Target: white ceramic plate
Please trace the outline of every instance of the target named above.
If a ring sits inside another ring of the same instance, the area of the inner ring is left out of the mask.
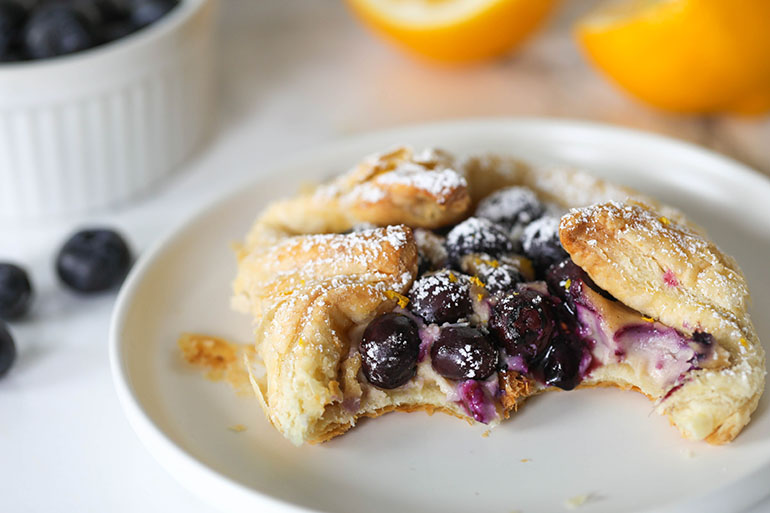
[[[725,448],[684,441],[641,395],[609,389],[550,394],[532,399],[511,419],[482,438],[485,429],[442,415],[396,413],[362,423],[348,434],[320,446],[293,447],[268,424],[255,399],[235,396],[227,385],[209,382],[182,362],[175,342],[181,331],[204,332],[242,341],[250,341],[250,320],[228,309],[229,287],[236,266],[228,244],[240,238],[266,202],[295,191],[302,180],[320,179],[345,170],[366,154],[400,143],[439,146],[461,155],[488,150],[516,155],[534,162],[572,164],[643,191],[680,208],[709,230],[715,240],[741,263],[753,291],[755,314],[766,313],[770,304],[770,200],[770,181],[745,167],[704,150],[656,136],[605,126],[545,120],[480,120],[417,126],[347,140],[312,153],[268,178],[236,192],[200,214],[146,254],[135,267],[120,294],[111,329],[111,358],[116,388],[130,422],[151,453],[186,487],[223,510],[249,512],[277,511],[368,512],[563,512],[565,499],[592,493],[592,500],[580,509],[587,512],[650,511],[737,511],[752,504],[767,492],[765,484],[770,474],[770,418],[766,393],[752,422],[736,441]],[[756,314],[757,329],[764,340],[770,340],[770,317]],[[249,429],[237,434],[227,427],[243,423]]]

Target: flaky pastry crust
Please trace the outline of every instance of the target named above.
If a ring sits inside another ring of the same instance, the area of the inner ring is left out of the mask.
[[[717,368],[704,368],[690,372],[685,382],[657,406],[688,439],[705,439],[716,444],[731,441],[748,422],[764,388],[765,376],[765,355],[747,310],[749,291],[744,277],[735,261],[705,237],[649,208],[640,205],[609,202],[574,210],[562,218],[560,228],[561,241],[575,263],[585,270],[597,284],[625,304],[690,336],[697,330],[711,333],[719,346],[729,352],[729,360]]]
[[[620,365],[608,366],[581,386],[615,386],[638,389],[659,402],[658,411],[667,415],[686,437],[720,444],[733,439],[750,418],[764,386],[764,355],[746,310],[748,290],[737,265],[708,241],[703,231],[678,212],[636,192],[568,168],[538,169],[512,159],[493,156],[475,157],[460,163],[441,151],[414,152],[406,147],[371,157],[331,183],[269,206],[237,249],[238,273],[234,283],[233,306],[254,316],[256,327],[256,357],[247,363],[255,391],[273,425],[295,444],[324,441],[348,430],[360,417],[375,416],[394,410],[428,409],[470,419],[463,408],[448,398],[447,382],[424,367],[409,384],[389,391],[371,386],[361,374],[361,360],[353,341],[372,318],[397,307],[399,295],[406,294],[417,273],[417,250],[411,228],[437,228],[458,222],[469,215],[477,202],[497,188],[525,184],[543,199],[574,210],[562,219],[561,238],[566,251],[598,284],[628,306],[689,334],[698,329],[709,331],[730,354],[727,367],[696,370],[682,386],[665,397],[658,390],[652,391]],[[505,372],[500,384],[503,418],[534,391],[527,380]],[[371,230],[341,234],[361,224],[374,226]]]

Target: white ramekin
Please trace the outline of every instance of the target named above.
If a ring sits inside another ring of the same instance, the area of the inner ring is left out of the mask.
[[[119,203],[143,191],[178,167],[204,140],[213,117],[213,87],[212,66],[216,0],[182,0],[179,6],[157,23],[119,41],[77,54],[44,61],[0,65],[0,220],[29,220],[90,211]]]

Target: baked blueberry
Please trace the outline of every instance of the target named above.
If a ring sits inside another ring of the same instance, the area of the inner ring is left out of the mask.
[[[178,0],[131,0],[129,4],[130,18],[135,27],[140,28],[154,23],[164,16],[178,4]]]
[[[582,350],[578,347],[570,342],[566,336],[559,334],[553,338],[542,356],[540,363],[540,368],[544,384],[557,387],[566,390],[574,389],[580,381],[580,363],[582,355]]]
[[[0,263],[0,319],[10,320],[19,318],[26,314],[31,303],[32,295],[32,287],[28,276],[25,270],[18,266],[10,263]]]
[[[494,307],[488,324],[490,331],[504,348],[509,356],[519,356],[523,358],[525,363],[530,364],[548,346],[555,328],[555,311],[552,300],[545,294],[529,288],[524,288],[517,292],[512,292],[504,296]]]
[[[424,275],[414,282],[409,292],[409,309],[428,323],[434,323],[441,324],[447,322],[454,322],[471,314],[473,310],[472,301],[470,295],[470,283],[467,275],[447,270],[435,273]]]
[[[84,15],[72,5],[65,3],[51,3],[41,5],[33,10],[24,30],[24,46],[28,55],[36,59],[43,59],[77,52],[93,47],[97,42],[94,33],[94,29]]]
[[[462,256],[474,253],[483,253],[495,257],[509,253],[514,252],[514,244],[504,228],[487,219],[478,217],[471,217],[454,227],[447,235],[446,246],[451,265],[458,267]]]
[[[16,53],[13,48],[20,36],[25,21],[27,16],[27,11],[20,3],[14,0],[0,0],[0,61],[7,62],[13,60],[12,56]]]
[[[405,315],[396,313],[387,313],[373,320],[364,331],[359,350],[362,357],[362,367],[364,374],[370,383],[381,388],[390,389],[396,388],[406,383],[415,375],[420,347],[420,339],[417,326],[410,318]]]
[[[478,277],[484,284],[487,291],[491,294],[496,294],[503,291],[513,290],[517,284],[526,281],[519,268],[515,265],[513,260],[503,257],[499,259],[495,259],[488,255],[482,254],[472,254],[462,257],[460,264],[461,269],[468,274]]]
[[[56,268],[58,275],[63,282],[71,288],[80,292],[96,292],[109,289],[119,284],[125,276],[131,264],[131,254],[127,244],[121,236],[113,230],[105,229],[86,229],[78,232],[71,236],[60,250],[56,262]]]
[[[418,249],[418,274],[421,275],[427,272],[445,268],[447,264],[447,252],[444,244],[445,238],[429,230],[420,228],[413,229],[415,241]]]
[[[562,246],[559,237],[559,223],[560,219],[554,216],[544,216],[529,224],[523,231],[521,239],[523,252],[533,263],[537,274],[541,276],[550,266],[563,260],[569,256]]]
[[[16,349],[14,341],[7,327],[4,322],[0,319],[0,377],[7,373],[15,361],[16,355]]]
[[[586,285],[596,292],[608,299],[615,301],[613,296],[599,287],[588,275],[583,269],[577,266],[569,257],[555,265],[551,266],[545,273],[545,278],[550,292],[563,300],[571,306],[578,299],[581,294],[581,283]]]
[[[515,186],[499,190],[483,199],[476,209],[475,216],[485,218],[505,226],[513,233],[515,237],[519,235],[522,228],[544,214],[545,208],[533,191],[525,187]]]
[[[438,337],[431,346],[431,363],[434,370],[447,379],[458,380],[472,379],[481,380],[485,379],[495,372],[498,358],[497,350],[486,336],[477,329],[465,326],[448,326],[441,329]]]

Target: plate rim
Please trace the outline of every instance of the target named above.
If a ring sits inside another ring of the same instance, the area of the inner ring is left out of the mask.
[[[237,481],[210,467],[190,454],[166,434],[142,406],[132,387],[126,364],[122,359],[124,342],[121,333],[132,300],[147,270],[152,267],[168,248],[176,244],[197,224],[235,198],[282,174],[296,174],[298,170],[313,159],[324,159],[331,153],[345,153],[347,148],[365,146],[387,138],[398,140],[408,139],[411,133],[474,131],[502,128],[531,127],[536,130],[563,131],[589,138],[596,137],[634,139],[641,145],[657,145],[674,151],[685,160],[711,160],[710,173],[729,174],[770,189],[770,177],[732,158],[690,142],[656,133],[605,123],[557,118],[527,117],[473,117],[425,123],[414,123],[333,138],[273,163],[259,177],[249,177],[219,195],[174,224],[148,246],[135,263],[120,290],[112,311],[109,328],[109,361],[113,384],[121,407],[132,429],[153,458],[184,488],[215,507],[237,509],[238,504],[248,503],[288,513],[324,513],[261,492]],[[722,492],[739,482],[756,480],[757,475],[770,470],[770,462],[758,469],[720,488]],[[233,495],[219,495],[217,503],[213,501],[210,493],[204,493],[192,483],[205,483],[209,486]],[[688,498],[662,505],[665,510],[699,502],[703,495],[693,495]],[[769,494],[764,493],[745,503],[749,506]]]

